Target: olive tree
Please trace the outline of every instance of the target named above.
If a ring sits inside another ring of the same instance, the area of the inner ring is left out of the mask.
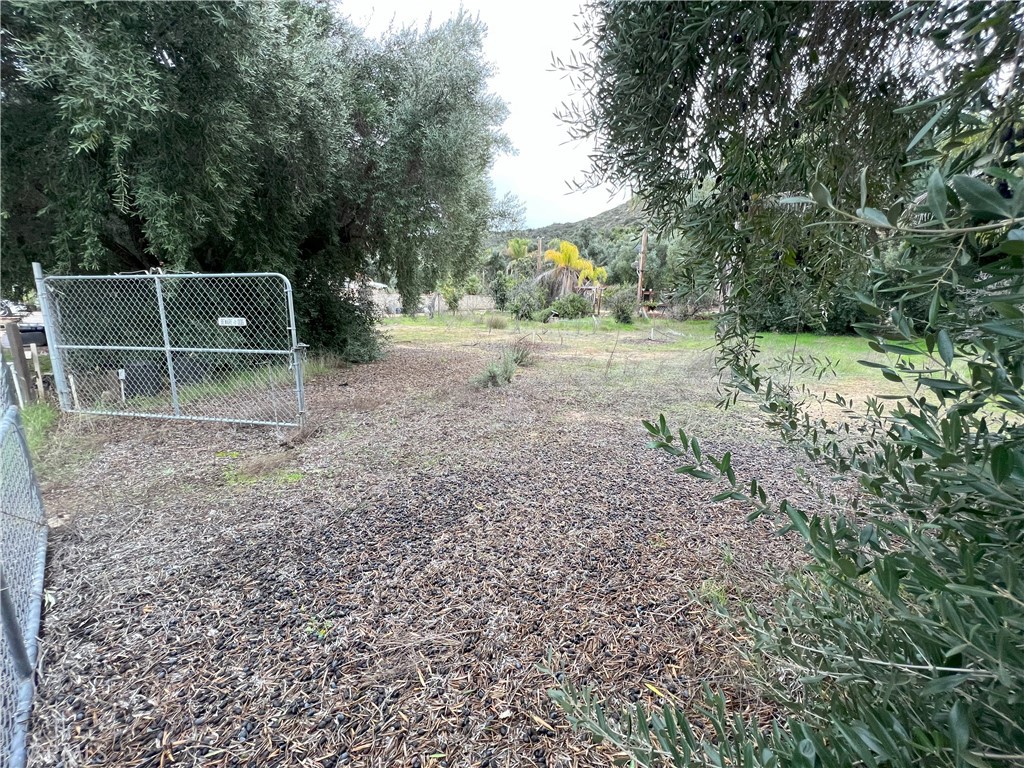
[[[775,514],[805,542],[810,564],[790,576],[771,614],[730,617],[754,640],[743,652],[780,714],[771,726],[742,720],[710,688],[703,712],[711,731],[690,727],[692,711],[670,700],[660,711],[634,707],[609,716],[598,692],[566,683],[551,692],[575,724],[616,745],[633,764],[772,766],[1010,765],[1024,761],[1024,586],[1019,565],[1024,557],[1024,95],[1024,12],[1018,4],[943,3],[731,4],[724,3],[634,4],[600,2],[590,5],[584,30],[594,52],[570,64],[584,91],[574,116],[579,131],[599,142],[594,177],[633,183],[659,216],[702,238],[728,306],[718,335],[724,406],[745,395],[759,402],[767,423],[827,471],[856,481],[858,493],[847,497],[820,490],[827,512],[809,512],[792,498],[770,496],[756,478],[737,476],[730,454],[707,456],[697,435],[674,429],[662,418],[647,423],[653,446],[683,460],[680,472],[726,482],[720,497],[747,501],[754,515]],[[865,266],[865,287],[851,295],[868,318],[857,330],[888,362],[873,364],[885,379],[905,386],[903,395],[871,397],[863,404],[790,386],[760,364],[745,301],[755,283],[806,265],[778,255],[797,240],[807,243],[816,281],[839,280],[851,258]],[[829,420],[815,404],[823,397],[845,414]]]
[[[2,7],[4,282],[28,284],[28,262],[38,260],[59,271],[105,272],[163,266],[174,270],[280,270],[295,281],[299,311],[312,343],[363,356],[373,347],[365,305],[345,300],[344,285],[365,275],[396,276],[407,299],[441,275],[466,269],[460,254],[476,253],[492,212],[492,194],[486,178],[491,161],[507,144],[499,130],[506,108],[487,88],[488,66],[482,59],[482,24],[465,14],[425,30],[396,30],[372,40],[323,2],[284,0],[262,3],[134,1],[117,3],[9,2]],[[354,334],[364,341],[349,348]]]

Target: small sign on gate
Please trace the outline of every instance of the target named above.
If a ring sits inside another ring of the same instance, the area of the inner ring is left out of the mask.
[[[217,322],[220,327],[245,327],[247,324],[247,319],[243,317],[220,317]]]

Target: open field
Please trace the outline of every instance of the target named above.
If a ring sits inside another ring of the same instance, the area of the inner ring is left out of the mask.
[[[608,754],[568,729],[545,695],[544,662],[621,700],[651,698],[647,683],[685,699],[709,681],[728,690],[737,711],[767,713],[746,689],[728,637],[714,614],[715,601],[766,603],[771,572],[798,562],[798,547],[773,535],[771,520],[750,523],[737,503],[710,503],[718,487],[674,474],[668,458],[647,449],[640,419],[664,413],[715,451],[734,449],[736,473],[757,473],[771,487],[792,488],[798,459],[763,432],[751,407],[717,411],[709,327],[695,324],[620,327],[595,331],[592,321],[494,330],[470,321],[397,320],[389,325],[392,353],[382,362],[315,373],[306,389],[314,428],[299,435],[205,423],[63,419],[39,462],[52,523],[40,682],[29,749],[33,766],[294,766],[377,765],[437,766],[608,765]],[[478,390],[469,383],[506,344],[525,336],[537,360],[504,389]],[[806,341],[849,357],[848,340]],[[854,391],[871,377],[843,380]],[[768,342],[787,351],[793,337]]]

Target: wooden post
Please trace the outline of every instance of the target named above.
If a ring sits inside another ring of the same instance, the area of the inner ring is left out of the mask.
[[[638,307],[642,308],[643,302],[643,287],[645,264],[648,245],[648,231],[646,227],[642,231],[641,246],[638,267],[638,280],[637,297]]]
[[[542,244],[542,240],[539,236],[537,242],[538,248],[536,266],[536,274],[540,274],[542,270],[543,254],[544,253]]]
[[[26,401],[30,403],[34,400],[34,391],[31,385],[31,378],[26,360],[24,347],[20,330],[16,321],[6,324],[6,333],[10,346],[15,373],[18,379],[17,384],[24,396]]]
[[[36,385],[37,389],[36,400],[45,399],[45,389],[41,369],[38,345],[33,342],[30,346],[33,363],[36,376]]]

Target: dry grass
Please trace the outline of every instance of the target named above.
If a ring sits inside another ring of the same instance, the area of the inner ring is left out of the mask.
[[[73,523],[53,531],[46,586],[53,601],[44,618],[41,676],[31,735],[31,765],[230,766],[606,766],[609,756],[572,732],[547,699],[540,665],[550,653],[557,668],[623,699],[651,699],[646,682],[684,699],[709,680],[730,690],[736,711],[764,714],[764,704],[747,692],[733,651],[739,639],[725,634],[703,592],[764,605],[770,570],[794,563],[793,544],[774,537],[770,521],[748,522],[736,503],[710,503],[716,488],[673,473],[667,458],[646,449],[639,420],[665,409],[715,450],[738,449],[737,472],[768,469],[769,483],[792,486],[792,465],[744,410],[716,412],[707,357],[632,337],[535,333],[532,343],[539,364],[521,371],[511,386],[481,394],[469,380],[515,334],[479,328],[450,338],[410,341],[400,328],[392,355],[383,362],[314,376],[307,393],[317,428],[291,437],[267,429],[167,422],[101,420],[91,453],[45,494],[51,516]],[[252,481],[231,482],[231,468]]]

